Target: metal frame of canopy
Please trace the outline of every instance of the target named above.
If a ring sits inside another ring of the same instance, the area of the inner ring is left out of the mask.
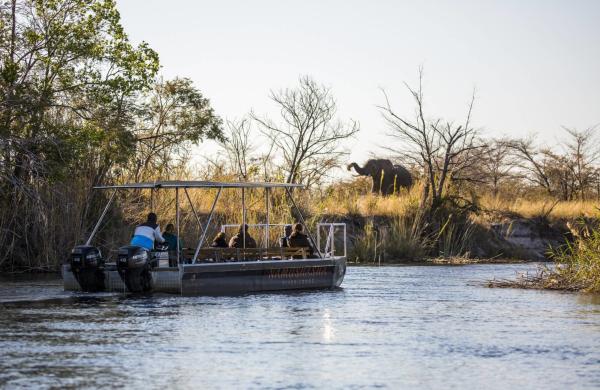
[[[297,212],[301,223],[305,226],[309,238],[319,257],[323,258],[322,254],[307,225],[301,212],[292,196],[290,189],[295,188],[304,188],[304,185],[296,184],[261,182],[223,182],[201,181],[157,181],[153,182],[133,183],[117,185],[96,186],[92,189],[103,190],[113,190],[111,195],[100,217],[85,244],[90,245],[116,195],[119,190],[136,189],[151,189],[151,206],[153,210],[153,203],[154,191],[160,189],[175,189],[176,207],[176,222],[177,236],[180,237],[180,215],[179,190],[183,189],[195,217],[201,230],[201,234],[193,257],[192,264],[196,263],[200,250],[206,239],[206,235],[214,214],[215,209],[223,189],[241,189],[242,201],[242,225],[246,227],[246,216],[245,193],[246,189],[256,189],[261,188],[265,189],[266,223],[267,228],[266,241],[266,247],[269,247],[268,228],[270,224],[270,191],[274,188],[283,188]],[[187,190],[192,188],[218,189],[204,228],[195,209]],[[180,260],[181,250],[177,239],[177,263],[181,264]],[[246,249],[246,238],[244,233],[242,249]]]

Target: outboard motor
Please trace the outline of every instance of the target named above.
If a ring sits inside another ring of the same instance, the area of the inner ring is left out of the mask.
[[[153,286],[151,271],[154,264],[150,251],[142,247],[129,245],[120,248],[118,254],[117,267],[118,273],[130,292],[147,292],[152,290]]]
[[[87,245],[80,245],[72,249],[70,260],[71,271],[83,291],[88,292],[93,292],[104,291],[105,287],[104,260],[99,249],[95,247]]]

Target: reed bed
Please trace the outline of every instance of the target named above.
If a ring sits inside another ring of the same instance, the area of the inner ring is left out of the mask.
[[[575,243],[566,243],[564,247],[556,250],[551,254],[555,264],[551,267],[542,266],[533,274],[526,273],[518,275],[516,279],[491,280],[487,282],[488,287],[510,288],[549,289],[558,290],[591,292],[596,293],[600,292],[600,230],[591,230]]]

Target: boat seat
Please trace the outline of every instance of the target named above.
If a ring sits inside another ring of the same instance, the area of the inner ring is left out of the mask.
[[[199,249],[198,261],[211,260],[215,262],[232,261],[257,260],[277,260],[294,258],[299,259],[307,259],[309,252],[309,248],[305,247],[281,248],[282,247],[270,248],[216,248],[209,247]],[[183,251],[184,257],[190,259],[194,257],[195,250],[190,248]]]

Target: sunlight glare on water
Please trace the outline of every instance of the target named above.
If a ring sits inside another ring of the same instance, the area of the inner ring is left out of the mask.
[[[255,294],[236,297],[122,296],[110,294],[85,295],[62,291],[59,279],[0,280],[0,387],[54,387],[203,388],[498,388],[597,388],[600,384],[600,297],[592,295],[509,289],[488,289],[480,281],[495,277],[513,277],[516,271],[534,269],[532,265],[473,265],[465,266],[350,267],[342,289],[323,291]]]

